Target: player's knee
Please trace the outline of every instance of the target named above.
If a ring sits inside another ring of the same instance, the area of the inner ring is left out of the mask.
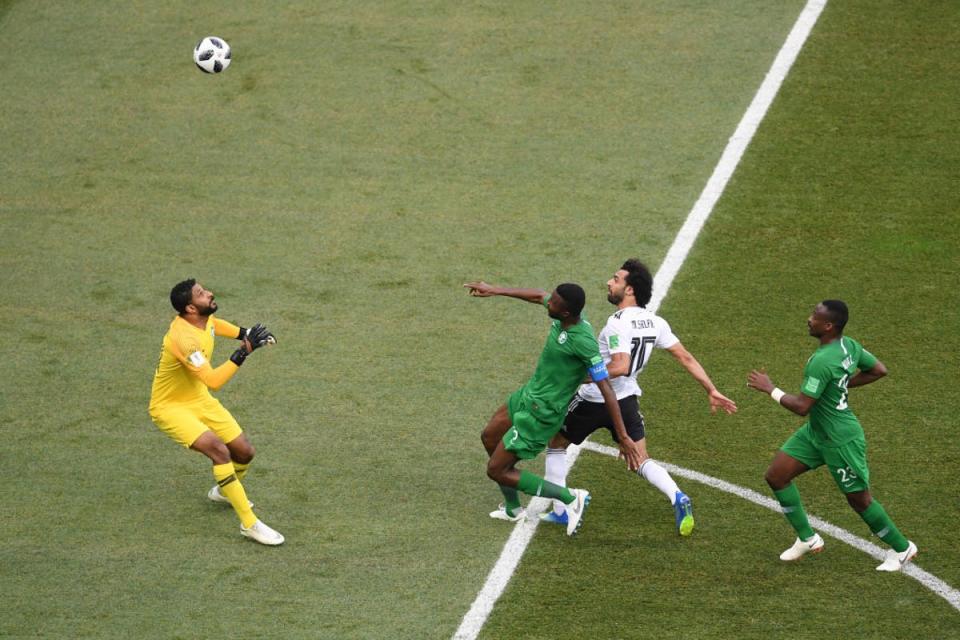
[[[787,484],[783,481],[782,474],[772,466],[765,471],[764,479],[773,490],[779,490],[784,488]]]
[[[846,498],[848,503],[855,512],[861,513],[869,507],[872,501],[872,497],[866,492],[857,492],[859,493],[846,494]]]
[[[242,446],[237,448],[231,452],[231,456],[234,462],[242,464],[249,464],[253,459],[255,455],[255,450],[253,446],[247,443]]]
[[[224,464],[231,462],[230,452],[226,444],[212,433],[208,431],[201,435],[191,446],[191,448],[201,453],[209,458],[215,465]]]
[[[488,463],[486,471],[488,478],[499,483],[497,484],[502,484],[502,476],[505,470],[501,465],[493,464],[492,460]]]
[[[210,458],[213,463],[219,465],[231,462],[230,452],[226,445],[220,441],[212,442],[204,453]]]

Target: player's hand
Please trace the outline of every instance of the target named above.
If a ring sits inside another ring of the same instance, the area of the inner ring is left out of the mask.
[[[628,469],[631,471],[635,471],[639,469],[640,465],[643,461],[641,451],[641,447],[637,443],[629,439],[626,443],[622,442],[619,444],[620,456],[626,459]]]
[[[267,344],[275,344],[276,340],[272,333],[266,327],[258,323],[249,329],[248,328],[244,341],[247,351],[251,353],[257,349]]]
[[[736,413],[738,408],[735,402],[725,396],[715,389],[709,393],[709,400],[711,413],[716,413],[717,409],[722,409],[728,414]]]
[[[775,387],[769,377],[764,370],[752,370],[748,376],[747,386],[761,392],[769,394]]]
[[[469,289],[469,295],[477,297],[487,297],[496,296],[495,287],[482,281],[465,283],[463,286]]]

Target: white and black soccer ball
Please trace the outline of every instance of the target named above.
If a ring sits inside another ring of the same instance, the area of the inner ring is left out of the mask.
[[[221,38],[213,36],[208,36],[199,41],[196,46],[193,55],[197,67],[205,73],[219,73],[223,71],[230,65],[231,59],[231,49],[228,43]]]

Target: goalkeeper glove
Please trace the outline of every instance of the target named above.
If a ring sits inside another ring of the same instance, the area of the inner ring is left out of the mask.
[[[249,342],[252,352],[267,344],[275,344],[276,340],[272,333],[266,327],[259,323],[246,331],[245,339]]]
[[[240,339],[245,341],[250,344],[251,350],[248,352],[245,347],[241,347],[234,352],[230,357],[230,361],[234,362],[238,367],[242,365],[248,355],[253,351],[267,344],[276,344],[276,338],[262,324],[258,323],[249,329],[241,329]]]

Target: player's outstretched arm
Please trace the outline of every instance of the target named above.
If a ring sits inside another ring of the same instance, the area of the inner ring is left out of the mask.
[[[862,386],[874,382],[887,375],[888,371],[886,367],[880,360],[876,360],[874,367],[865,371],[861,370],[848,381],[847,388]]]
[[[673,356],[707,392],[712,414],[719,409],[723,409],[727,414],[734,414],[738,410],[735,402],[725,396],[717,390],[705,370],[695,357],[679,342],[667,349]]]
[[[511,297],[537,304],[542,304],[548,293],[540,289],[515,288],[501,287],[491,285],[482,281],[476,281],[462,285],[469,290],[469,295],[477,297],[487,297],[500,296]]]
[[[787,409],[796,414],[802,416],[806,416],[815,403],[817,399],[801,394],[787,394],[774,386],[768,375],[763,371],[752,370],[748,376],[748,381],[747,386],[769,395],[780,404]]]

